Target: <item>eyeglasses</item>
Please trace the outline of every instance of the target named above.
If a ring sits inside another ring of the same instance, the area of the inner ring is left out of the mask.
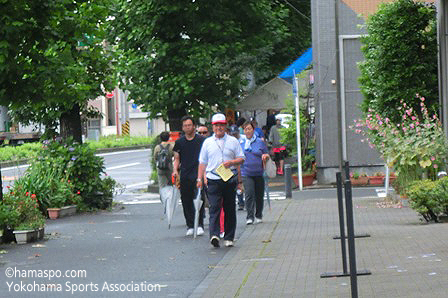
[[[208,134],[208,131],[201,131],[203,132],[199,131],[198,133],[204,135]]]

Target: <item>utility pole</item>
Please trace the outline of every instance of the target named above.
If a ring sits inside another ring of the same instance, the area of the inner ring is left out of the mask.
[[[334,0],[335,20],[334,27],[335,25],[335,32],[336,62],[336,93],[337,115],[338,139],[338,147],[339,167],[339,171],[342,172],[343,166],[343,137],[342,116],[341,95],[340,76],[341,78],[340,71],[340,54],[339,31],[339,0]]]

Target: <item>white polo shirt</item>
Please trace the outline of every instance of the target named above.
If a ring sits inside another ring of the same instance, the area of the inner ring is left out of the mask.
[[[245,158],[244,154],[238,140],[236,138],[225,133],[224,137],[220,139],[215,137],[214,135],[206,139],[205,140],[202,146],[199,157],[199,164],[206,164],[206,177],[209,179],[221,179],[219,175],[216,174],[216,170],[222,163],[226,161],[231,160],[238,158]],[[234,170],[237,168],[232,165],[231,169]]]

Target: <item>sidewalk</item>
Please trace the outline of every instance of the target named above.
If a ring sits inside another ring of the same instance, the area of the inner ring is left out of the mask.
[[[331,239],[339,233],[339,228],[336,197],[332,199],[300,199],[300,192],[294,191],[292,199],[272,202],[272,211],[266,210],[263,224],[248,226],[236,244],[195,290],[190,297],[351,297],[349,277],[331,278],[320,279],[321,272],[342,272],[340,241]],[[355,233],[368,233],[372,237],[356,239],[357,269],[369,269],[373,275],[358,277],[358,289],[359,297],[445,297],[448,290],[447,278],[448,274],[448,224],[423,224],[411,208],[378,208],[376,204],[381,198],[358,198],[354,200],[355,224]]]

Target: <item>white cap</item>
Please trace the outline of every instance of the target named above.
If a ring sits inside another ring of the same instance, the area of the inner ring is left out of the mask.
[[[275,118],[276,120],[280,120],[281,121],[282,120],[281,116],[276,115]]]
[[[227,122],[226,123],[226,118],[224,114],[220,113],[213,115],[212,120],[212,124],[226,124]]]

